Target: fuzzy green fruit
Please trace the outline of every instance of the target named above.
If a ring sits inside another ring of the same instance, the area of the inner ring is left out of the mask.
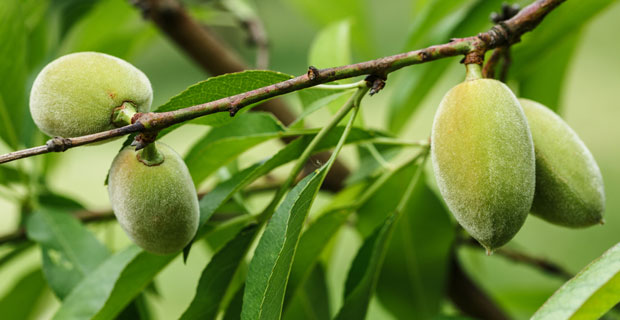
[[[147,149],[136,152],[132,146],[124,149],[117,155],[112,164],[109,175],[108,191],[113,210],[120,225],[132,240],[147,251],[159,254],[167,254],[179,251],[191,241],[197,231],[199,216],[198,200],[192,179],[184,162],[176,152],[165,144],[157,143],[156,147],[163,160],[160,164],[149,166],[144,164],[141,157]]]
[[[113,110],[126,102],[133,102],[137,112],[149,112],[152,100],[152,90],[148,78],[139,70],[124,60],[105,54],[93,52],[80,52],[63,56],[51,62],[42,70],[34,81],[30,96],[30,109],[33,120],[41,131],[51,136],[74,137],[108,130],[116,127],[111,123]]]
[[[534,143],[536,162],[536,189],[532,209],[532,213],[552,223],[569,227],[586,227],[602,222],[602,213],[604,209],[605,197],[602,176],[593,156],[575,132],[557,115],[546,107],[536,102],[525,99],[519,99],[528,120]]]
[[[432,130],[431,151],[433,166],[439,189],[449,208],[461,225],[490,252],[511,240],[522,226],[529,212],[534,194],[535,182],[535,163],[533,143],[526,119],[517,99],[507,86],[498,81],[490,79],[476,79],[466,81],[452,88],[444,97],[435,116]]]

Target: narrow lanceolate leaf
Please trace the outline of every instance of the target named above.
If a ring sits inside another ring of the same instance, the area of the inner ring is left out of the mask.
[[[22,7],[22,1],[18,0],[4,0],[0,6],[0,39],[2,39],[2,45],[0,45],[0,73],[3,79],[0,83],[0,138],[6,142],[11,148],[17,148],[22,117],[26,109],[26,104],[24,103],[25,89],[24,85],[26,81],[27,73],[27,34],[24,23],[25,14]]]
[[[314,200],[327,173],[331,167],[348,136],[357,110],[353,110],[353,113],[329,161],[319,169],[308,175],[301,181],[288,193],[271,218],[259,242],[249,267],[243,301],[241,319],[277,319],[281,317],[283,301],[289,274],[303,225]]]
[[[383,262],[396,217],[395,215],[390,215],[380,227],[369,237],[364,242],[357,254],[353,262],[345,284],[345,298],[344,303],[335,319],[363,319],[365,318],[370,300],[374,292]]]
[[[270,158],[260,163],[251,166],[243,170],[236,174],[231,178],[218,184],[216,188],[203,197],[200,202],[200,212],[199,229],[195,238],[201,238],[207,230],[206,223],[216,210],[227,201],[237,192],[250,183],[274,169],[298,158],[313,138],[315,134],[309,134],[293,141]],[[346,143],[358,143],[371,140],[385,135],[376,131],[353,128],[348,136]],[[319,144],[316,149],[317,153],[334,147],[337,143],[344,130],[344,127],[337,127],[332,130]],[[191,246],[189,245],[183,250],[186,257]]]
[[[620,302],[620,242],[610,249],[582,270],[575,277],[564,284],[561,288],[557,290],[533,316],[532,319],[598,319],[616,304]]]
[[[310,225],[303,234],[296,252],[287,287],[284,309],[288,308],[289,304],[298,293],[298,289],[306,282],[310,272],[324,249],[340,228],[344,224],[351,213],[360,209],[359,212],[378,209],[384,217],[395,208],[396,204],[383,206],[379,208],[368,206],[369,202],[383,201],[382,190],[387,191],[391,196],[396,198],[403,193],[402,186],[412,174],[412,167],[408,162],[391,171],[386,172],[371,184],[360,184],[363,188],[351,187],[336,195],[324,213]],[[398,188],[394,188],[394,183],[399,183]]]
[[[295,254],[294,261],[289,278],[289,281],[287,285],[284,306],[285,313],[289,306],[307,281],[320,255],[333,237],[346,221],[350,213],[349,209],[336,209],[327,212],[317,219],[303,234],[298,245],[298,249]]]
[[[224,98],[266,86],[292,78],[292,76],[277,72],[252,70],[229,74],[213,77],[189,87],[184,91],[169,100],[168,102],[156,109],[156,112],[161,112],[175,110]],[[221,112],[193,120],[192,123],[214,126],[220,126],[229,123],[232,119],[229,114]],[[162,136],[180,125],[177,125],[162,131],[158,136]],[[244,108],[240,110],[243,111],[248,108]]]
[[[241,317],[241,311],[243,299],[243,295],[245,287],[243,284],[235,293],[235,294],[227,306],[222,320],[239,320]]]
[[[453,244],[454,234],[454,229],[448,214],[440,200],[427,186],[422,175],[416,185],[410,200],[396,224],[377,286],[377,296],[386,310],[390,312],[396,319],[432,319],[438,315],[444,298],[444,291],[451,248]]]
[[[282,124],[270,114],[264,113],[248,113],[237,116],[231,123],[212,130],[194,144],[184,159],[195,183],[199,184],[206,178],[220,167],[226,164],[243,152],[260,143],[279,136],[284,130]]]
[[[352,264],[345,284],[344,303],[336,318],[341,319],[364,319],[366,315],[371,298],[375,292],[385,258],[388,252],[392,235],[410,203],[414,197],[415,186],[420,182],[421,167],[414,162],[402,167],[400,173],[389,176],[385,186],[395,178],[408,177],[406,182],[400,184],[401,191],[392,190],[392,198],[395,194],[403,196],[397,196],[398,204],[387,203],[385,208],[378,209],[385,218],[366,239],[357,254]],[[364,214],[364,208],[369,209],[372,200],[381,199],[382,195],[378,192],[357,212],[360,219]],[[403,191],[402,186],[409,186]]]
[[[242,319],[276,319],[280,317],[285,288],[293,258],[303,223],[326,173],[325,166],[322,169],[309,175],[295,186],[286,197],[271,219],[259,243],[249,267],[244,295],[242,313]]]
[[[79,221],[70,214],[49,209],[41,209],[30,216],[26,225],[26,230],[29,238],[41,245],[43,270],[49,284],[52,289],[60,299],[64,299],[79,282],[102,263],[109,255],[107,249]]]
[[[283,319],[288,320],[314,320],[329,319],[330,315],[329,294],[326,281],[326,277],[324,269],[322,265],[316,264],[312,270],[308,279],[293,300],[284,315]]]
[[[12,288],[8,290],[4,297],[0,298],[0,309],[2,312],[2,319],[28,319],[33,317],[34,306],[40,298],[45,288],[45,281],[41,269],[37,269],[24,275]]]
[[[258,225],[254,224],[247,227],[215,254],[203,272],[199,281],[195,296],[190,305],[185,311],[180,318],[186,320],[193,319],[215,319],[222,301],[233,277],[240,263],[245,256],[255,237],[260,229]]]
[[[111,256],[79,283],[66,298],[61,306],[54,316],[54,319],[112,319],[122,311],[152,280],[157,273],[173,259],[176,255],[159,256],[145,252],[133,245],[126,249]]]

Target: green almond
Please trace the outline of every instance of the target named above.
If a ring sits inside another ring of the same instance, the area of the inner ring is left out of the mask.
[[[517,99],[508,87],[501,82],[491,79],[470,79],[454,87],[446,94],[441,102],[434,119],[431,141],[431,151],[433,166],[439,189],[449,208],[459,223],[490,252],[511,240],[522,226],[529,212],[534,195],[535,179],[535,163],[533,143],[526,119]]]
[[[531,212],[549,222],[559,225],[573,228],[590,226],[595,224],[602,223],[605,201],[604,186],[600,170],[592,154],[574,131],[556,114],[546,107],[536,102],[525,99],[519,99],[528,120],[534,143],[536,162],[536,190]]]

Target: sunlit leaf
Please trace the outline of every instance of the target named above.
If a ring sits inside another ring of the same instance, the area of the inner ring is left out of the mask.
[[[108,319],[113,318],[117,315],[152,281],[153,277],[163,269],[176,255],[159,256],[144,252],[136,246],[132,245],[126,249],[111,256],[102,263],[77,285],[66,298],[54,316],[54,319]]]
[[[37,269],[26,274],[11,288],[7,292],[0,300],[0,310],[2,310],[2,319],[27,319],[33,316],[33,305],[35,305],[40,298],[45,288],[45,280],[40,269]]]
[[[336,148],[327,162],[320,168],[309,174],[296,185],[284,198],[269,221],[260,239],[249,266],[244,295],[241,319],[272,319],[281,317],[284,297],[286,286],[303,225],[310,209],[328,172],[345,142],[352,126],[352,118],[340,137]]]
[[[304,220],[325,176],[326,170],[322,169],[307,176],[292,189],[275,212],[260,240],[249,268],[244,295],[242,318],[247,319],[271,319],[280,317],[286,283]]]
[[[195,184],[199,184],[206,178],[220,167],[234,159],[243,152],[250,148],[270,139],[278,137],[285,129],[280,122],[271,115],[266,113],[248,113],[237,116],[230,124],[215,128],[208,133],[194,144],[184,159],[187,165]]]
[[[550,297],[545,303],[532,317],[532,319],[598,319],[616,304],[620,302],[620,244],[616,244],[606,252],[583,269],[573,278],[567,282]]]
[[[236,73],[226,74],[208,79],[191,86],[184,91],[173,97],[166,103],[155,110],[157,112],[161,112],[175,110],[209,102],[235,95],[290,79],[292,76],[277,72],[267,71],[250,70]],[[191,121],[191,123],[214,126],[220,126],[231,122],[233,118],[227,113],[220,112],[199,118]],[[176,125],[161,131],[160,137],[180,126]],[[245,112],[248,108],[241,108],[240,112]]]
[[[245,256],[249,248],[260,229],[258,225],[254,224],[247,227],[215,254],[201,275],[195,295],[190,305],[185,311],[180,319],[212,319],[216,316],[221,303],[232,279],[241,261]]]
[[[370,301],[375,289],[389,241],[393,227],[395,216],[391,214],[383,224],[378,227],[364,242],[357,254],[351,266],[345,285],[345,297],[343,305],[335,319],[364,319],[366,315]]]
[[[43,270],[50,286],[60,299],[64,299],[80,281],[99,266],[109,255],[107,249],[72,215],[64,212],[43,208],[32,214],[27,221],[26,229],[29,238],[41,245]]]

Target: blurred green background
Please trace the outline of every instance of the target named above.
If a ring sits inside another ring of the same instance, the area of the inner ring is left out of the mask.
[[[620,4],[616,1],[587,23],[580,34],[576,49],[566,71],[558,106],[564,118],[582,138],[597,160],[603,175],[607,197],[604,226],[573,230],[554,226],[534,217],[529,217],[524,227],[507,246],[556,262],[572,272],[576,272],[620,240],[620,125],[620,106],[617,95],[620,89],[620,47],[615,31],[620,30]],[[408,35],[424,1],[406,0],[365,0],[349,10],[338,8],[338,1],[328,4],[299,0],[262,0],[255,3],[269,36],[271,53],[270,69],[296,75],[305,73],[308,63],[308,52],[314,38],[321,29],[333,22],[349,19],[352,30],[352,61],[356,62],[401,52],[407,47]],[[47,56],[42,58],[39,68],[63,53],[89,50],[107,52],[125,58],[144,71],[151,81],[154,89],[154,106],[160,105],[190,85],[205,79],[208,75],[163,36],[125,0],[102,0],[70,30],[66,39],[59,43],[49,40]],[[516,318],[528,318],[563,282],[529,267],[512,263],[499,256],[485,256],[479,249],[460,248],[459,253],[469,273],[504,307]],[[124,140],[120,139],[106,144],[73,149],[54,156],[57,160],[49,179],[54,191],[74,197],[93,210],[109,210],[107,191],[103,183],[110,163]],[[206,249],[195,251],[185,266],[179,257],[155,279],[161,295],[150,297],[156,320],[177,318],[191,301],[197,280],[211,253]],[[463,79],[464,69],[455,58],[449,60],[448,69],[420,105],[413,118],[407,124],[401,135],[409,139],[426,139],[429,134],[435,109],[444,93]],[[203,8],[200,1],[187,1],[192,13],[204,20],[232,47],[236,48],[247,61],[253,61],[254,50],[245,45],[245,34],[229,16],[214,14]],[[370,127],[385,129],[388,120],[386,110],[393,96],[400,94],[397,82],[407,80],[395,73],[390,76],[386,89],[379,94],[363,101],[363,117]],[[353,231],[342,234],[335,252],[342,252],[341,266],[328,269],[333,301],[341,301],[340,285],[361,239]],[[0,269],[0,297],[5,295],[20,277],[40,264],[40,252],[33,247],[25,256]],[[182,154],[209,128],[187,125],[162,139]],[[90,226],[108,246],[116,249],[124,247],[130,241],[115,224],[105,223]],[[0,197],[0,235],[12,232],[17,226],[19,219],[16,205]],[[281,144],[272,140],[243,154],[240,164],[246,165],[274,152]],[[58,302],[50,290],[36,306],[40,318],[48,318],[58,306]],[[369,319],[390,318],[378,303],[373,303]],[[319,126],[330,116],[328,112],[320,112],[310,118],[310,123]],[[353,148],[345,148],[344,160],[355,166],[355,152]],[[537,84],[541,90],[560,82],[550,74],[549,81]],[[510,72],[528,68],[528,62],[521,64],[514,63]],[[286,97],[293,106],[299,105],[296,96]],[[35,160],[25,159],[20,165],[31,166]],[[545,29],[546,20],[530,37]],[[5,145],[0,145],[1,153],[9,151]],[[518,93],[518,83],[509,82]],[[549,19],[562,19],[552,14]],[[428,179],[432,179],[432,172],[428,170]],[[0,247],[0,254],[7,248]]]

